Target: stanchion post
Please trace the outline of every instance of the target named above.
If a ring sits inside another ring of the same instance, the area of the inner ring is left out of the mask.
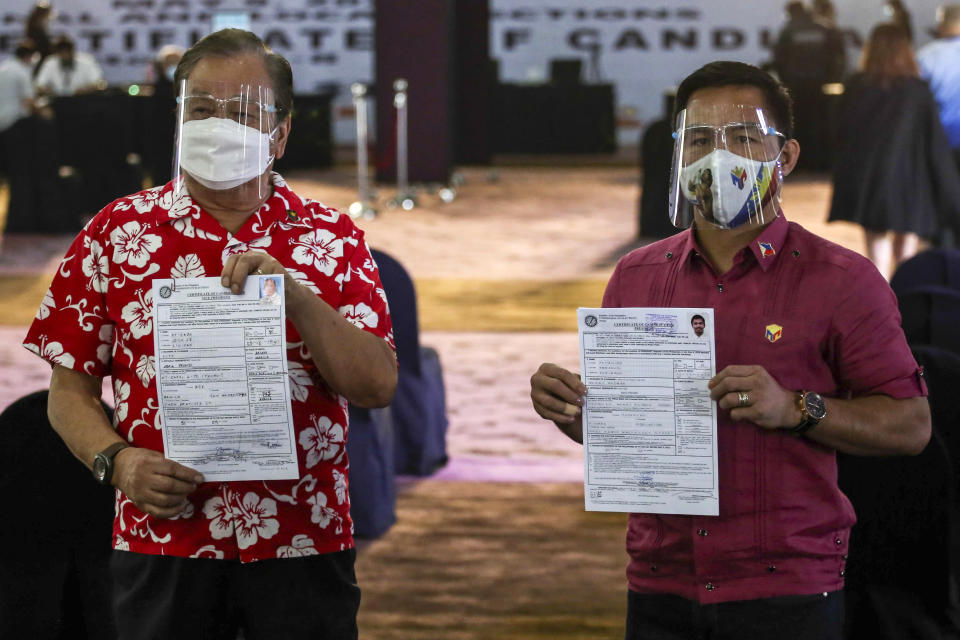
[[[409,185],[408,162],[408,83],[404,78],[399,78],[394,81],[393,86],[395,92],[394,101],[394,106],[396,110],[397,126],[396,164],[397,174],[397,194],[392,204],[406,210],[412,210],[416,205],[416,197]]]
[[[367,89],[363,83],[353,83],[351,88],[356,120],[356,127],[358,199],[349,206],[349,214],[354,218],[374,218],[377,214],[377,210],[372,206],[369,181],[368,146],[367,107],[366,99]]]

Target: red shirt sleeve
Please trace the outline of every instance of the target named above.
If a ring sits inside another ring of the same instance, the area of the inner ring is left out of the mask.
[[[57,364],[97,377],[109,375],[111,369],[114,327],[107,313],[106,294],[111,281],[110,272],[109,244],[104,233],[109,217],[106,208],[92,219],[74,241],[61,262],[56,275],[40,306],[24,341],[24,347],[53,364]]]
[[[384,290],[380,280],[376,264],[370,253],[362,231],[354,227],[351,238],[349,233],[343,247],[347,263],[339,305],[339,311],[344,317],[358,327],[383,339],[395,350],[391,319]]]

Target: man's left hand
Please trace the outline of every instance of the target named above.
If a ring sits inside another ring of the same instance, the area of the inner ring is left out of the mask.
[[[797,399],[797,393],[781,387],[761,365],[729,365],[708,382],[712,397],[721,409],[730,409],[731,419],[735,421],[749,421],[763,428],[770,429],[790,428],[799,424],[802,418]],[[745,405],[740,404],[741,394],[746,394],[747,401]]]
[[[300,286],[292,277],[283,265],[270,255],[259,251],[249,251],[242,254],[235,254],[230,256],[224,266],[221,276],[221,284],[235,293],[242,293],[246,278],[250,275],[284,275],[285,301],[289,303],[291,297],[298,295]]]

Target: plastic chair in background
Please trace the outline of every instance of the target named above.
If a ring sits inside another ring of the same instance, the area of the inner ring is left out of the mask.
[[[394,430],[394,456],[397,473],[421,476],[429,475],[447,462],[446,442],[447,420],[442,369],[437,352],[433,349],[420,346],[416,294],[413,282],[407,271],[396,259],[381,251],[372,248],[371,253],[379,268],[381,282],[388,297],[398,361],[398,385],[391,408]]]
[[[20,398],[0,413],[0,493],[4,501],[5,523],[0,529],[0,638],[21,638],[108,639],[116,637],[111,608],[111,582],[108,565],[112,550],[112,530],[115,495],[113,488],[98,485],[89,472],[70,452],[51,426],[47,417],[48,391],[44,390]],[[113,412],[105,406],[108,416]]]

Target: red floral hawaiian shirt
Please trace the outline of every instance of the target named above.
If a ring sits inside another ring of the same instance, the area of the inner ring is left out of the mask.
[[[115,395],[114,428],[136,446],[163,451],[155,376],[151,279],[219,276],[229,255],[251,251],[264,251],[286,266],[290,274],[359,327],[393,344],[391,322],[377,269],[361,232],[347,216],[296,195],[277,174],[273,174],[274,193],[234,236],[183,192],[175,193],[172,183],[116,200],[92,219],[70,247],[25,339],[24,346],[50,362],[98,377],[112,376]],[[301,477],[297,480],[205,483],[190,497],[186,509],[173,519],[157,519],[142,512],[118,490],[114,526],[114,549],[187,557],[238,558],[244,562],[331,552],[353,547],[348,491],[347,401],[327,388],[292,323],[287,323],[289,379]]]

